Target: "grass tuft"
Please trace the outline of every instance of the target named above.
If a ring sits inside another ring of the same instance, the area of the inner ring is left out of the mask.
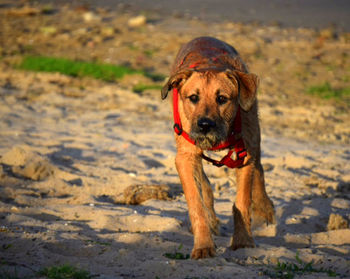
[[[292,279],[297,275],[301,276],[310,273],[325,273],[330,277],[335,277],[339,275],[334,271],[330,269],[325,269],[323,268],[317,269],[312,266],[313,265],[313,261],[306,263],[301,260],[299,256],[299,255],[298,251],[296,254],[296,258],[297,264],[293,263],[284,262],[282,263],[278,261],[277,265],[274,269],[274,271],[266,270],[264,271],[264,275],[266,275],[270,277],[271,278],[288,279]]]
[[[157,84],[145,84],[139,83],[141,84],[138,84],[133,87],[133,91],[136,93],[142,93],[147,90],[153,90],[151,89],[161,90],[162,88],[162,86]]]
[[[87,272],[88,271],[78,269],[78,268],[68,265],[64,265],[56,267],[57,266],[55,266],[42,269],[44,270],[39,271],[39,275],[51,279],[89,279],[93,277]]]
[[[181,243],[178,248],[172,253],[165,253],[164,255],[166,258],[178,260],[186,260],[190,258],[190,256],[191,255],[187,254],[186,255],[179,251],[182,249],[183,245]]]
[[[41,56],[26,56],[18,66],[19,69],[32,71],[43,72],[56,72],[67,75],[75,77],[91,77],[96,79],[100,79],[106,81],[114,81],[120,79],[126,75],[139,74],[143,75],[150,78],[154,80],[160,80],[165,78],[163,76],[141,70],[137,70],[126,66],[109,64],[98,63],[78,61],[74,61],[69,59]]]
[[[341,100],[348,99],[349,101],[350,95],[350,87],[340,88],[333,88],[329,82],[324,82],[323,84],[315,86],[310,86],[312,87],[307,88],[306,92],[311,95],[317,96],[323,99],[336,99]]]

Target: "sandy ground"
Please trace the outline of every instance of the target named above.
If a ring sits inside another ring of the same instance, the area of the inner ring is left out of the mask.
[[[350,150],[349,105],[339,101],[324,101],[304,95],[304,87],[328,79],[335,85],[348,86],[350,49],[347,34],[318,33],[305,29],[282,29],[275,27],[244,26],[234,23],[210,25],[195,20],[150,18],[148,22],[136,28],[127,27],[130,14],[117,15],[102,11],[92,13],[83,9],[75,10],[63,7],[52,14],[16,15],[13,9],[3,8],[1,20],[0,123],[0,272],[17,272],[19,277],[37,277],[36,272],[44,267],[68,263],[87,270],[96,278],[269,278],[263,271],[272,269],[280,261],[295,262],[296,252],[305,263],[313,260],[314,268],[329,268],[337,272],[339,278],[349,278],[350,270]],[[171,108],[168,101],[162,102],[158,90],[149,90],[141,94],[132,93],[131,86],[136,83],[150,81],[141,76],[127,77],[115,84],[87,79],[78,79],[54,73],[32,73],[15,70],[13,64],[28,53],[91,59],[119,64],[124,62],[166,75],[179,45],[192,37],[209,33],[232,43],[240,51],[250,67],[262,80],[259,94],[262,129],[262,160],[266,174],[267,190],[275,205],[278,225],[254,228],[257,248],[232,251],[228,249],[233,228],[231,211],[236,191],[233,171],[206,165],[206,170],[214,190],[216,211],[221,222],[221,235],[215,237],[217,257],[197,261],[168,259],[164,254],[179,251],[186,255],[190,253],[193,239],[190,232],[186,203],[174,165],[175,149],[172,129]],[[167,198],[163,200],[150,199],[138,205],[125,205],[124,189],[133,185],[163,185]],[[301,278],[328,278],[326,273],[310,273]]]

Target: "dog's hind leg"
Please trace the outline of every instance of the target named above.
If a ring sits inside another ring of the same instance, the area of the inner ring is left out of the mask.
[[[250,164],[237,170],[237,191],[235,204],[233,206],[234,230],[233,237],[231,243],[231,248],[235,250],[240,248],[255,247],[254,241],[252,237],[251,228],[251,211],[252,191],[252,187],[254,168],[254,164]]]
[[[269,198],[266,192],[265,185],[264,176],[264,172],[261,164],[256,162],[256,166],[254,169],[253,178],[252,201],[252,213],[255,220],[258,224],[264,222],[268,224],[274,224],[275,220],[274,207],[272,202]]]

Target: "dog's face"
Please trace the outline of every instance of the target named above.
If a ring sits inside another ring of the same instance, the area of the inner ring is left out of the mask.
[[[185,82],[181,89],[180,94],[183,105],[185,117],[190,121],[191,125],[189,133],[192,139],[195,140],[197,146],[203,149],[208,149],[226,140],[235,117],[238,105],[238,84],[233,82],[228,77],[225,72],[194,72]]]
[[[181,117],[186,117],[190,124],[190,131],[187,131],[192,139],[195,140],[196,145],[202,149],[208,149],[213,147],[226,140],[231,131],[239,104],[243,110],[247,111],[251,108],[255,101],[258,79],[256,75],[231,70],[229,71],[209,71],[201,72],[193,71],[181,72],[172,76],[162,90],[162,98],[164,99],[170,89],[176,87],[179,91],[184,113]]]

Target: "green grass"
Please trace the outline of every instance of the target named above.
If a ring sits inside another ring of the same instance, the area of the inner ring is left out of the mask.
[[[34,71],[41,72],[56,72],[67,75],[75,77],[91,77],[96,79],[100,79],[106,81],[115,81],[125,76],[125,75],[140,74],[150,78],[154,80],[160,80],[165,78],[159,74],[149,73],[143,70],[139,70],[131,68],[126,66],[109,64],[89,62],[79,61],[74,61],[69,59],[63,58],[59,58],[43,56],[25,56],[22,61],[17,67],[18,68],[24,70]]]
[[[39,276],[44,276],[49,279],[89,279],[93,277],[87,271],[79,269],[70,265],[63,265],[56,267],[56,266],[45,268],[39,272]]]
[[[170,253],[166,253],[162,256],[165,256],[166,258],[178,260],[186,260],[190,258],[190,256],[191,255],[187,254],[186,255],[180,252],[181,248],[182,250],[183,245],[181,243],[177,249],[176,248],[174,252]]]
[[[267,270],[263,271],[265,272],[263,273],[271,278],[288,279],[292,279],[297,275],[301,276],[302,275],[313,273],[325,273],[330,277],[335,277],[339,275],[334,271],[330,269],[325,269],[323,268],[317,269],[312,266],[313,265],[313,261],[306,263],[301,260],[299,256],[299,255],[298,251],[296,254],[296,258],[297,264],[293,263],[284,262],[282,263],[278,261],[277,265],[276,266],[273,271]]]
[[[311,95],[317,96],[323,99],[331,99],[346,100],[346,98],[349,102],[350,94],[350,87],[340,88],[333,88],[329,82],[324,82],[323,84],[314,86],[307,88],[306,92]]]
[[[133,87],[133,91],[137,93],[142,93],[146,90],[153,90],[151,89],[161,90],[162,88],[162,86],[157,84],[138,84]]]

